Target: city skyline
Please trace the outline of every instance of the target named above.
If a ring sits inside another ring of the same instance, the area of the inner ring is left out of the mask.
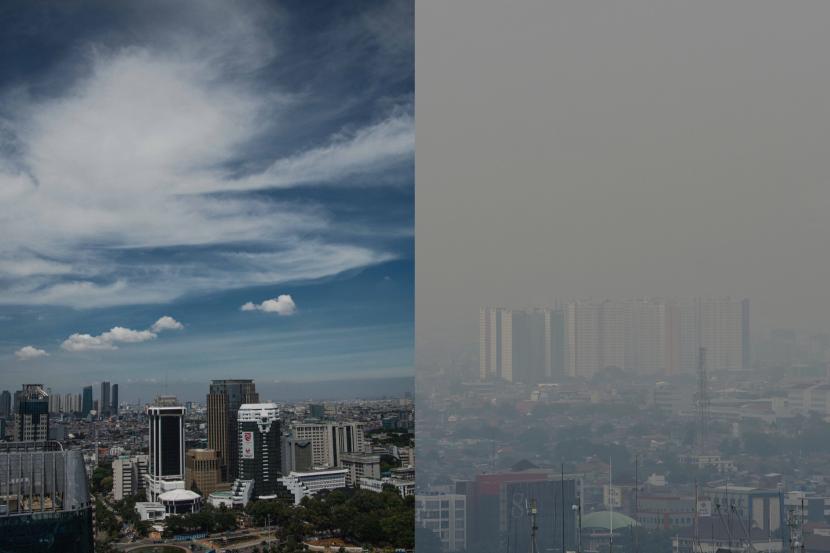
[[[3,22],[0,82],[0,233],[7,237],[0,248],[0,389],[15,389],[23,381],[48,381],[55,390],[110,380],[162,390],[165,382],[205,382],[233,371],[258,380],[311,382],[361,378],[373,379],[412,376],[414,144],[411,5],[405,4],[329,4],[322,12],[299,3],[216,4],[205,10],[197,1],[171,6],[159,2],[153,10],[124,5],[97,12],[94,3],[17,10]],[[35,28],[49,24],[50,42]],[[220,28],[219,36],[201,31]]]

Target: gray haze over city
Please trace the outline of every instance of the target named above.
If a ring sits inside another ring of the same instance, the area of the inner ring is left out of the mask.
[[[825,291],[830,262],[824,251],[828,234],[830,94],[828,4],[753,2],[531,2],[516,4],[468,1],[417,5],[416,384],[418,451],[416,537],[421,553],[514,553],[533,552],[624,553],[822,552],[830,550],[830,301]]]
[[[728,296],[753,299],[753,336],[781,327],[819,333],[830,330],[830,297],[825,292],[830,260],[823,252],[830,227],[827,146],[830,39],[825,28],[830,6],[819,3],[790,4],[767,2],[630,2],[614,4],[532,2],[521,11],[505,10],[493,2],[466,4],[419,5],[425,24],[416,46],[419,81],[417,232],[417,336],[420,360],[436,347],[476,346],[478,307],[493,304],[517,307],[552,303],[555,298],[592,298]]]

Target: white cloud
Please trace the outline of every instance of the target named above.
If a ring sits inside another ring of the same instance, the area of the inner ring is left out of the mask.
[[[62,343],[61,348],[71,352],[116,350],[119,343],[139,343],[149,341],[157,338],[159,333],[168,330],[178,330],[185,327],[171,316],[161,316],[148,330],[137,330],[116,326],[97,336],[77,333],[73,334]]]
[[[28,360],[45,356],[49,355],[45,350],[36,348],[32,346],[25,346],[16,351],[15,354],[16,357],[21,360]]]
[[[259,304],[255,304],[252,302],[248,302],[241,306],[241,311],[252,311],[256,310],[271,313],[276,313],[283,316],[293,315],[297,310],[296,305],[291,296],[287,294],[283,294],[273,299],[266,300]]]
[[[153,332],[158,333],[167,330],[179,330],[184,328],[184,325],[172,317],[168,316],[163,316],[154,323],[150,329]]]
[[[111,342],[104,340],[102,336],[93,336],[89,334],[84,334],[74,333],[62,343],[61,348],[67,351],[74,352],[90,351],[109,350],[114,350],[118,348]]]
[[[89,48],[84,69],[71,89],[36,98],[19,89],[0,98],[10,118],[0,122],[0,259],[12,261],[0,263],[0,303],[49,304],[90,307],[167,301],[185,293],[283,280],[296,274],[304,278],[317,278],[369,264],[385,256],[381,251],[341,244],[309,241],[304,237],[329,231],[330,221],[320,210],[241,195],[214,197],[204,193],[295,186],[379,171],[414,157],[414,124],[411,107],[405,107],[368,126],[345,131],[295,153],[275,155],[260,171],[242,177],[229,171],[245,148],[279,126],[285,112],[303,99],[280,92],[278,84],[264,88],[245,77],[262,64],[272,62],[278,52],[264,26],[265,13],[198,5],[189,28],[154,41],[155,47]],[[236,268],[236,275],[222,265],[191,267],[184,261],[147,259],[139,271],[124,261],[113,261],[113,253],[136,247],[205,246],[253,241],[283,258],[303,258],[309,265],[290,267],[285,263]],[[219,29],[219,38],[196,30]]]
[[[131,343],[139,343],[157,338],[157,334],[149,330],[134,330],[118,326],[117,326],[101,335],[101,338],[105,341],[112,343],[118,342]]]
[[[233,187],[239,189],[252,189],[266,187],[285,187],[313,183],[327,182],[339,178],[379,171],[414,157],[415,129],[413,114],[408,109],[404,109],[377,123],[350,133],[333,136],[327,145],[302,152],[276,161],[264,172],[232,183]]]

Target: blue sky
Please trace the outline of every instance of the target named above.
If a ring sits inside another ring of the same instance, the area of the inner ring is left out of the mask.
[[[129,383],[204,382],[213,377],[249,377],[269,382],[412,376],[414,207],[413,18],[411,2],[155,2],[136,3],[86,2],[5,3],[0,10],[0,239],[0,389],[17,389],[22,382],[38,381],[64,393],[106,379],[122,384],[122,397],[129,398]]]

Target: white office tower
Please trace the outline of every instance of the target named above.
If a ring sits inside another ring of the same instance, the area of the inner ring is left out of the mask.
[[[307,441],[311,443],[312,455],[312,466],[316,468],[336,467],[341,465],[341,453],[361,453],[365,451],[365,437],[362,423],[352,422],[333,423],[299,423],[294,426],[293,433],[295,442]]]
[[[113,476],[113,493],[114,499],[120,501],[127,497],[137,494],[140,490],[144,488],[145,480],[148,473],[148,462],[149,458],[146,454],[136,456],[122,456],[112,462]]]
[[[163,396],[158,398],[155,404],[146,408],[149,421],[149,462],[148,473],[145,477],[148,501],[157,502],[162,494],[179,489],[185,489],[185,448],[184,421],[185,409],[171,396]]]
[[[253,481],[253,494],[260,499],[272,499],[281,495],[278,480],[281,476],[281,466],[282,462],[280,450],[282,438],[280,427],[279,409],[275,403],[242,404],[237,415],[239,438],[239,464],[238,468],[239,480]]]

